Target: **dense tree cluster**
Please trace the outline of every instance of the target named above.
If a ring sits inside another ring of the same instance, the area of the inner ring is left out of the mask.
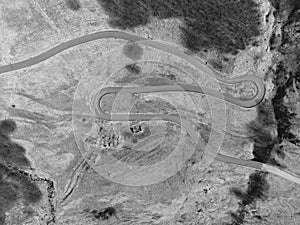
[[[259,34],[259,30],[260,18],[257,4],[252,0],[243,0],[239,1],[225,0],[207,0],[203,1],[195,0],[104,0],[97,0],[108,14],[110,18],[109,22],[111,26],[123,29],[128,29],[147,24],[152,17],[156,17],[161,19],[170,18],[180,18],[185,24],[181,27],[182,33],[183,45],[194,52],[204,49],[209,49],[214,48],[225,53],[236,53],[240,50],[244,49],[251,41],[255,37]]]
[[[272,104],[274,105],[274,110],[277,123],[278,140],[281,142],[285,140],[290,142],[296,145],[300,145],[300,141],[295,134],[291,132],[291,128],[293,124],[293,120],[297,114],[288,106],[290,105],[285,103],[285,98],[289,96],[290,94],[300,90],[294,90],[294,84],[300,85],[299,79],[300,69],[299,72],[294,72],[288,71],[288,69],[284,67],[282,63],[279,63],[276,72],[277,76],[274,80],[274,84],[276,85],[277,89],[275,96],[272,100]]]
[[[278,144],[278,140],[276,136],[272,134],[272,130],[274,130],[276,126],[276,123],[274,111],[271,101],[266,101],[257,107],[257,118],[253,121],[248,124],[248,132],[252,134],[252,139],[254,143],[254,147],[253,152],[254,158],[253,160],[265,163],[269,163],[274,165],[278,165],[274,160],[272,155],[274,147]]]
[[[272,130],[274,130],[276,123],[273,107],[271,101],[266,100],[260,104],[257,108],[257,115],[256,119],[249,123],[247,127],[249,134],[251,134],[252,140],[254,144],[253,149],[253,153],[254,157],[253,160],[269,164],[280,166],[278,162],[275,160],[274,155],[277,149],[278,145],[278,141],[275,135],[272,134]],[[269,185],[266,178],[267,173],[262,171],[257,171],[250,175],[247,189],[244,191],[238,188],[232,188],[231,191],[240,201],[240,206],[237,212],[231,212],[232,220],[231,225],[238,225],[243,224],[245,217],[247,213],[246,206],[251,204],[258,200],[263,200],[267,199],[267,194],[269,189]]]
[[[297,115],[294,109],[300,90],[300,35],[298,35],[300,32],[300,10],[295,10],[300,8],[300,3],[298,0],[298,4],[293,4],[290,10],[290,15],[282,27],[282,42],[278,49],[280,53],[284,56],[284,60],[278,63],[276,69],[273,71],[275,76],[273,82],[276,87],[276,93],[272,101],[274,107],[275,117],[277,121],[277,128],[278,138],[280,142],[287,141],[295,145],[300,145],[300,140],[293,132],[293,121]]]

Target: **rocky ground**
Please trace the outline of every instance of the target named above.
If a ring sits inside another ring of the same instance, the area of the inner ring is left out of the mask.
[[[83,160],[82,152],[75,139],[72,124],[72,101],[79,81],[86,72],[88,67],[98,62],[105,53],[125,43],[122,39],[96,40],[70,49],[43,62],[28,68],[0,75],[0,120],[11,119],[14,123],[0,125],[0,151],[10,148],[8,155],[0,154],[1,172],[0,193],[0,224],[62,224],[125,224],[140,225],[144,224],[173,225],[181,224],[190,225],[194,224],[231,225],[252,224],[297,225],[300,220],[300,190],[298,186],[281,178],[251,169],[214,161],[205,172],[199,171],[197,157],[193,158],[176,174],[165,181],[147,186],[125,186],[111,181],[101,176]],[[204,49],[194,52],[211,66],[222,73],[224,77],[234,77],[251,72],[264,79],[267,90],[265,101],[258,107],[253,109],[243,109],[227,104],[228,129],[220,150],[223,154],[265,162],[279,167],[300,176],[299,142],[300,138],[299,107],[300,70],[299,31],[300,11],[296,1],[256,0],[259,5],[260,33],[252,44],[234,54],[226,52],[216,48]],[[64,41],[93,32],[111,28],[110,15],[97,1],[69,0],[65,1],[5,0],[0,3],[0,66],[12,63],[34,56]],[[149,18],[146,24],[126,28],[128,32],[133,32],[142,36],[182,45],[181,29],[187,22],[177,17],[158,18],[154,16]],[[156,132],[157,127],[164,131],[158,135],[170,134],[170,124],[157,124],[153,126],[142,124],[143,127]],[[203,124],[199,126],[203,136],[207,136],[209,128],[203,115]],[[129,133],[126,145],[137,146],[133,137],[140,137]],[[112,139],[105,139],[102,143],[110,146]],[[140,127],[132,126],[132,131],[140,132]],[[157,104],[154,109],[158,110],[161,105]],[[131,68],[132,74],[138,68]],[[206,112],[204,106],[199,112]],[[172,127],[174,134],[178,127]],[[174,142],[173,136],[167,140]]]

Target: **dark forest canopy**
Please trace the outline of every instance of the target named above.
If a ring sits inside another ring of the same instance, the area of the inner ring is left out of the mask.
[[[196,0],[113,0],[97,0],[99,4],[103,7],[110,17],[109,22],[112,27],[123,29],[128,29],[147,24],[153,16],[161,19],[172,18],[180,18],[185,23],[182,27],[182,39],[184,46],[194,52],[206,49],[210,49],[214,48],[224,53],[236,53],[250,44],[254,37],[259,36],[260,17],[257,4],[251,0],[242,0],[238,1],[228,0],[204,0],[202,1]]]

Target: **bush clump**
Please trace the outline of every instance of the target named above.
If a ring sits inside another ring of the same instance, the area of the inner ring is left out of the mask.
[[[7,120],[2,120],[0,123],[0,133],[3,135],[9,135],[11,134],[16,130],[17,126],[15,122],[16,121],[14,121],[10,119],[5,119]]]
[[[68,7],[69,8],[74,11],[78,11],[81,7],[81,5],[79,1],[80,0],[66,0],[66,3]]]

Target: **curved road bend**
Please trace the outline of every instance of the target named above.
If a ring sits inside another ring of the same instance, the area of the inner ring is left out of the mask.
[[[233,78],[229,78],[229,79],[221,77],[221,75],[216,71],[208,67],[201,59],[190,54],[188,54],[183,51],[176,46],[160,41],[146,40],[137,42],[139,43],[159,49],[183,58],[201,71],[210,76],[223,83],[228,84],[233,84],[245,81],[250,81],[255,84],[257,90],[255,96],[251,99],[247,100],[243,100],[231,97],[231,103],[238,105],[245,108],[250,108],[255,106],[259,104],[263,99],[265,95],[265,86],[262,79],[254,75],[245,75]],[[215,97],[222,98],[222,93],[217,92]]]
[[[127,40],[132,41],[137,41],[146,40],[146,38],[140,37],[136,35],[124,32],[112,30],[108,30],[106,31],[101,31],[90,34],[76,38],[73,39],[62,43],[36,56],[30,58],[23,61],[3,66],[0,67],[0,74],[3,73],[17,70],[31,66],[37,64],[50,58],[55,55],[75,46],[79,45],[96,40],[100,39],[109,38],[118,38]]]
[[[138,121],[163,120],[169,121],[177,124],[184,127],[189,134],[197,145],[197,147],[204,149],[206,148],[206,144],[197,131],[195,131],[188,121],[182,119],[176,114],[146,114],[142,113],[128,114],[117,113],[109,114],[103,111],[101,107],[101,101],[104,96],[110,94],[117,94],[121,91],[124,91],[128,93],[133,95],[139,93],[166,92],[173,92],[186,91],[190,92],[203,93],[203,90],[196,86],[185,85],[179,86],[165,85],[160,86],[155,86],[133,87],[107,87],[100,90],[94,97],[96,112],[100,118],[105,120],[112,121]],[[209,156],[213,157],[217,160],[227,163],[236,164],[257,169],[266,171],[284,178],[296,183],[300,185],[300,178],[296,177],[273,166],[268,165],[263,163],[250,160],[245,160],[224,155],[207,151],[206,152]]]
[[[225,79],[220,76],[215,76],[219,74],[210,68],[198,58],[196,58],[179,50],[173,46],[165,44],[162,42],[155,42],[139,36],[121,31],[115,30],[107,30],[93,33],[70,40],[60,44],[48,50],[41,54],[30,58],[23,61],[3,66],[0,66],[0,74],[7,72],[13,71],[28,67],[36,64],[46,60],[51,57],[65,50],[81,44],[85,43],[99,39],[106,38],[119,38],[131,41],[140,41],[157,48],[178,55],[178,54],[182,56],[199,69],[204,72],[216,78],[220,81],[224,83],[232,84],[237,82],[249,80],[254,82],[257,88],[257,94],[255,99],[251,102],[245,103],[247,104],[236,101],[235,103],[243,107],[251,107],[259,103],[263,99],[265,92],[265,88],[263,83],[261,79],[255,76],[248,75],[235,78],[231,79]],[[233,163],[241,165],[248,166],[259,169],[263,168],[265,170],[291,180],[297,183],[300,183],[299,179],[295,181],[296,178],[284,172],[277,169],[261,163],[237,159],[231,157],[218,154],[216,159],[224,162]],[[199,135],[195,135],[190,127],[185,127],[194,138]],[[170,116],[167,120],[172,118]],[[174,122],[177,120],[173,118]]]
[[[247,81],[252,81],[256,86],[257,90],[256,95],[251,99],[247,101],[235,100],[235,104],[239,105],[246,108],[253,107],[261,102],[263,98],[265,93],[265,89],[263,81],[259,77],[255,76],[248,75],[242,76],[235,78],[229,79],[225,79],[218,75],[218,73],[212,69],[211,69],[203,62],[198,58],[186,53],[182,50],[178,49],[178,46],[172,45],[168,43],[160,41],[147,40],[147,39],[134,34],[127,33],[122,31],[114,30],[107,30],[105,31],[101,31],[90,34],[73,39],[60,44],[38,55],[20,62],[3,66],[0,66],[0,74],[3,73],[17,70],[31,66],[46,60],[55,55],[65,50],[81,44],[85,43],[99,39],[108,38],[118,38],[136,42],[138,41],[144,44],[167,52],[178,56],[183,58],[192,64],[203,72],[215,78],[221,82],[229,84],[233,84],[238,82]]]

